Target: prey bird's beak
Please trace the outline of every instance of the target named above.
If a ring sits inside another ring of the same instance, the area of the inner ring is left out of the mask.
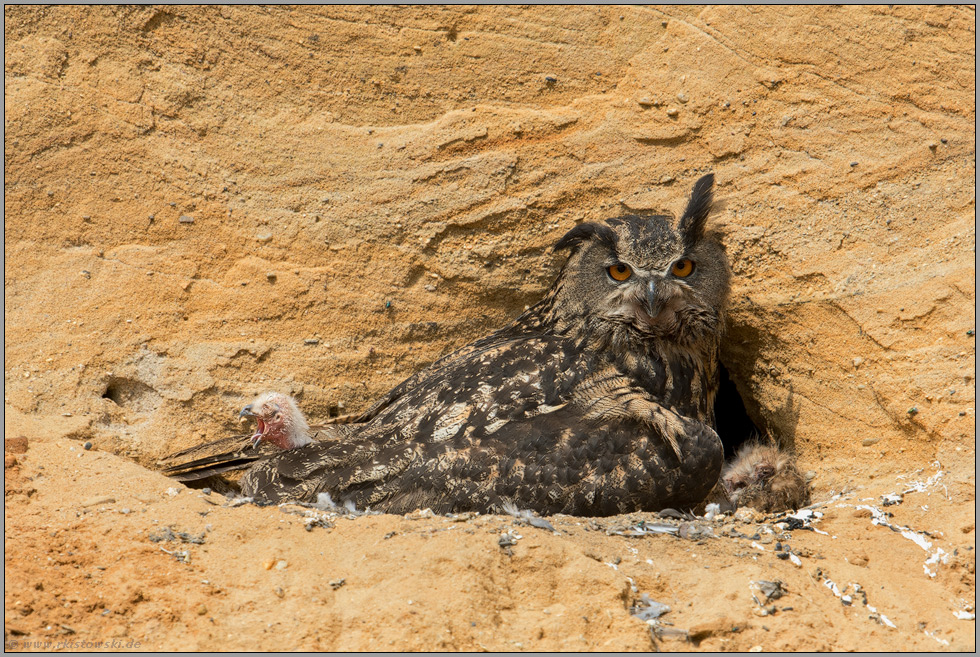
[[[249,404],[242,409],[239,414],[239,419],[246,416],[251,417],[256,416],[252,409],[252,404]]]

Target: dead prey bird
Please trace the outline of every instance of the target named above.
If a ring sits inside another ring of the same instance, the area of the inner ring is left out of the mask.
[[[767,513],[799,508],[809,503],[809,484],[800,472],[792,455],[775,446],[753,442],[743,446],[732,460],[723,469],[720,482],[726,496],[735,507],[748,506]]]

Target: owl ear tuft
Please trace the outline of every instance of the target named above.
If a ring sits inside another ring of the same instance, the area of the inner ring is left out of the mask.
[[[713,196],[714,174],[709,173],[696,181],[688,204],[678,224],[678,229],[682,236],[686,248],[691,249],[703,238],[707,218],[712,208]]]
[[[595,239],[607,243],[609,247],[615,249],[616,239],[614,231],[606,225],[588,222],[577,225],[567,232],[555,245],[552,249],[556,252],[566,249],[576,250],[584,241]]]

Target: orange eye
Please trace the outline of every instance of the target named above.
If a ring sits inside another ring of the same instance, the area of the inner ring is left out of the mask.
[[[620,264],[614,265],[607,268],[607,271],[610,277],[616,281],[620,282],[625,281],[631,277],[632,271],[630,267],[621,263]]]
[[[671,273],[675,276],[681,278],[687,278],[694,270],[694,263],[692,260],[684,258],[674,263],[671,269]]]

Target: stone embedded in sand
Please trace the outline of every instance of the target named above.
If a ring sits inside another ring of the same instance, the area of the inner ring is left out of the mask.
[[[869,559],[867,555],[863,553],[856,553],[848,558],[848,561],[852,564],[856,566],[862,567],[866,567],[869,563]]]
[[[23,436],[18,436],[4,440],[4,452],[16,454],[21,453],[26,453],[29,441],[27,437]]]
[[[116,502],[115,498],[107,495],[103,495],[87,499],[79,504],[83,508],[87,508],[103,504],[111,504]]]

